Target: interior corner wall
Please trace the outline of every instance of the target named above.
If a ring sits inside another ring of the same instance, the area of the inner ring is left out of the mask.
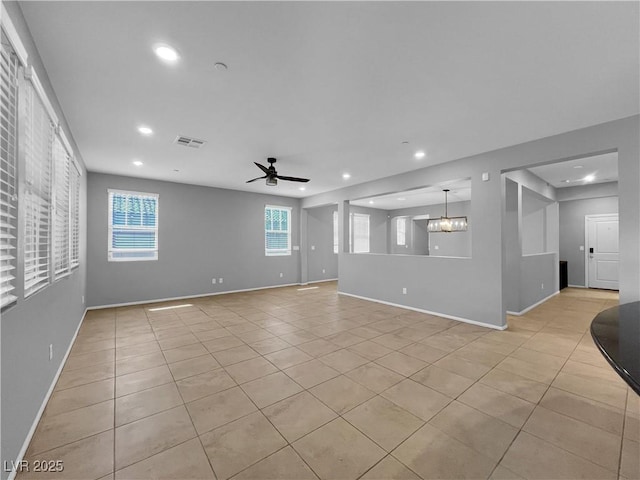
[[[585,239],[585,215],[618,213],[619,209],[617,196],[606,197],[565,201],[561,201],[559,205],[560,241],[559,251],[561,260],[567,261],[568,275],[568,284],[574,286],[586,286],[585,271],[585,251],[579,250],[582,245],[586,250]]]
[[[334,279],[338,277],[338,256],[333,250],[333,215],[338,209],[337,205],[328,205],[326,206],[307,209],[307,269],[308,273],[307,280],[311,282],[329,279]]]
[[[558,205],[556,201],[556,189],[526,169],[505,173],[505,210],[503,227],[505,247],[506,280],[504,284],[505,300],[508,312],[522,312],[558,291],[559,282],[558,247],[559,223],[558,214]]]
[[[65,119],[36,48],[25,23],[18,2],[2,2],[29,56],[29,63],[33,66],[71,144],[82,171],[80,190],[80,234],[79,255],[80,265],[67,277],[57,280],[42,290],[26,299],[22,295],[23,276],[20,255],[23,249],[19,245],[18,254],[19,260],[17,280],[18,299],[16,304],[4,310],[1,315],[0,326],[1,350],[1,437],[0,461],[3,466],[0,476],[3,480],[9,477],[12,462],[16,461],[41,408],[84,314],[85,307],[82,301],[86,288],[86,219],[87,177],[83,162]],[[49,359],[49,345],[53,345],[53,359]],[[23,232],[18,232],[18,239],[21,244]],[[22,208],[19,200],[19,213]]]
[[[547,237],[547,213],[546,208],[550,202],[523,186],[522,191],[522,251],[523,255],[544,253],[548,252],[546,243]]]
[[[293,247],[300,246],[300,200],[291,198],[97,173],[88,173],[88,214],[90,219],[88,233],[88,257],[87,300],[90,307],[113,305],[282,285],[300,282],[300,251],[294,249],[290,256],[265,256],[264,223],[264,210],[266,205],[292,207],[291,231]],[[107,258],[108,228],[108,189],[114,189],[159,194],[159,230],[158,235],[159,257],[156,261],[110,262]],[[224,278],[223,283],[212,284],[212,278]]]
[[[522,248],[520,239],[519,216],[519,185],[515,182],[506,177],[505,182],[505,210],[503,222],[503,237],[505,253],[505,290],[504,294],[507,311],[514,312],[519,312],[521,309],[520,294],[520,277]]]

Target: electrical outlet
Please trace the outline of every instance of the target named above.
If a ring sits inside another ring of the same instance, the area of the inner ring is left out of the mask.
[[[406,295],[407,293],[407,288],[405,287],[402,288],[402,293]]]
[[[212,278],[212,284],[216,284],[216,278]]]
[[[322,269],[322,273],[325,274],[326,273],[326,269]]]
[[[312,245],[311,248],[312,251],[315,250],[315,245]]]
[[[82,301],[83,306],[85,302],[85,298],[83,294],[81,298],[82,300]]]
[[[545,289],[544,288],[544,283],[541,283],[541,290]]]
[[[437,245],[435,245],[434,248],[435,250],[439,250],[439,246]]]
[[[579,251],[584,251],[585,249],[584,245],[580,245],[579,247]]]
[[[283,278],[283,274],[284,273],[280,272],[279,277],[282,278]]]
[[[219,283],[222,284],[223,282],[223,277],[220,277],[219,279]]]
[[[49,347],[49,360],[51,361],[53,358],[53,344],[50,344]]]

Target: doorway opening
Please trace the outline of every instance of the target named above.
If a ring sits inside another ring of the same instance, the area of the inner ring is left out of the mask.
[[[618,151],[610,151],[572,157],[568,159],[531,165],[522,169],[503,172],[504,191],[503,232],[504,257],[503,286],[506,312],[516,315],[521,315],[552,297],[565,287],[591,288],[618,290]]]

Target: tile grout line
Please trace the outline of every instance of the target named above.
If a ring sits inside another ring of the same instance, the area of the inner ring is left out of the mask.
[[[551,385],[555,380],[561,372],[562,370],[566,365],[569,360],[571,360],[571,356],[576,350],[582,340],[586,334],[583,333],[581,339],[572,350],[568,357],[565,359],[562,365],[554,377],[552,381],[548,384],[546,390],[545,388],[545,392],[536,403],[533,410],[531,412],[527,418],[527,419],[523,425],[519,430],[518,433],[514,439],[517,438],[521,431],[524,426],[533,413],[534,410],[539,406],[541,401],[544,397],[551,387]],[[385,319],[381,319],[379,320],[377,319],[373,322],[365,323],[361,323],[356,326],[349,328],[344,329],[337,332],[331,333],[328,335],[323,336],[318,338],[319,339],[323,339],[330,342],[330,340],[326,340],[328,336],[329,337],[335,335],[339,335],[343,333],[349,333],[349,331],[355,328],[365,327],[371,323],[375,323]],[[381,397],[381,393],[376,393],[374,396],[369,399],[363,401],[363,402],[359,403],[341,414],[338,413],[338,416],[335,418],[341,418],[350,425],[357,430],[360,431],[356,426],[352,424],[343,416],[359,406],[377,397]],[[467,390],[473,386],[474,385],[478,383],[487,375],[493,370],[497,367],[493,366],[490,370],[483,375],[472,383],[472,384],[460,393],[454,398],[449,401],[448,404],[450,404],[454,401]],[[113,469],[115,474],[115,428],[116,430],[115,423],[115,404],[116,394],[115,389],[116,385],[115,384],[117,380],[118,375],[114,375],[111,379],[114,383],[114,465]],[[479,340],[483,337],[489,334],[487,333],[484,334],[479,336],[470,342],[467,343],[449,352],[444,356],[447,356],[453,354],[457,351],[469,345],[471,345]],[[265,457],[262,458],[248,467],[247,467],[241,471],[243,471],[259,462],[272,455],[273,455],[283,449],[287,446],[293,446],[286,438],[284,439],[287,443],[287,445],[273,452]],[[267,416],[263,413],[262,409],[258,408],[254,401],[249,397],[247,396],[252,403],[254,404],[257,409],[258,412],[259,410],[262,414],[269,422],[275,429],[275,430],[279,432],[279,431]],[[241,363],[248,360],[241,360],[240,362],[236,362],[232,364],[226,366],[226,367],[221,365],[220,368],[216,368],[211,370],[211,371],[220,370],[220,369],[224,370],[225,374],[229,375],[229,374],[226,368],[227,367]],[[297,392],[283,399],[281,399],[273,403],[277,403],[300,393],[305,392],[309,392],[312,396],[313,394],[308,390],[311,390],[303,387],[301,388],[303,388],[302,392]],[[363,475],[372,468],[386,458],[391,455],[392,456],[393,455],[389,452],[384,456],[376,463],[366,471]],[[275,367],[279,373],[280,372],[285,373],[288,379],[289,378],[295,383],[297,384],[297,382],[285,372],[276,365]],[[245,318],[240,314],[237,314],[245,321],[254,325],[259,328],[263,328],[252,321]],[[329,421],[309,432],[308,432],[300,438],[302,438],[307,435],[315,431],[335,419],[333,419]],[[320,356],[311,356],[311,358],[307,361],[299,363],[303,364],[311,361],[318,360],[322,355]],[[414,381],[411,377],[413,375],[407,376],[403,374],[399,374],[403,377],[398,383],[407,379]],[[368,362],[364,365],[369,364],[373,364],[379,366],[376,362],[377,359],[371,360],[369,358],[365,358]],[[407,324],[398,328],[398,329],[408,327],[412,327],[410,326],[415,325],[420,322],[414,321],[413,323]],[[359,366],[346,372],[339,372],[339,376],[346,376],[349,372],[354,370],[358,368],[360,368],[360,366]],[[432,335],[439,333],[443,333],[452,328],[456,326],[454,324],[446,329],[438,332],[434,332]],[[510,357],[512,353],[520,348],[522,348],[522,344],[521,344],[515,348],[510,354],[503,356],[506,358]],[[258,356],[253,358],[262,358],[271,364],[268,359],[266,359],[264,355],[258,352],[257,351]],[[426,364],[423,368],[419,370],[419,371],[434,365],[434,363],[432,362],[425,362]],[[373,337],[376,338],[389,334],[393,334],[394,330],[393,331],[380,333],[377,337]],[[170,369],[169,369],[171,375],[173,379],[173,383],[176,387],[177,389],[177,382]],[[236,380],[232,377],[230,376],[238,388],[239,387],[244,392],[240,383],[239,385]],[[178,392],[182,400],[182,405],[186,407],[186,402],[185,404],[184,399],[178,388]],[[625,412],[628,404],[629,393],[628,395],[628,391],[625,400]],[[339,346],[341,350],[345,350],[350,351],[349,348],[354,345],[351,345],[346,347],[342,347],[338,345],[336,346]],[[143,369],[136,372],[131,372],[125,375],[136,373],[143,371],[148,370],[156,367],[151,367],[148,369]],[[164,350],[160,349],[163,354],[163,358],[165,358],[165,364],[167,367],[170,365],[167,361],[166,363],[166,358],[164,355]],[[364,338],[358,343],[362,343],[366,341],[370,341],[372,339],[370,338]],[[243,342],[243,345],[250,346],[248,347],[252,348],[251,345],[250,345],[240,338],[235,337],[241,339],[239,340]],[[421,419],[423,423],[416,431],[423,427],[424,425],[429,423]],[[361,432],[365,437],[370,439],[373,443],[377,444],[378,443],[371,439],[363,432]],[[618,474],[620,469],[621,455],[621,451],[620,454],[618,465]],[[392,353],[397,352],[395,353],[400,352],[400,349],[392,349],[392,352],[388,354],[390,355]],[[503,456],[504,457],[504,453],[503,455],[496,466],[493,470],[492,473],[493,473],[502,460]],[[156,414],[161,412],[154,412],[153,414],[147,416],[140,419],[134,420],[135,421],[143,419],[149,416],[155,415]],[[188,358],[187,359],[179,360],[178,362],[183,361],[185,361],[189,360],[193,358],[198,358],[198,356],[194,357]],[[262,377],[258,377],[257,379],[249,380],[248,382],[243,382],[246,383],[262,378],[264,378],[264,374]],[[549,320],[541,330],[536,333],[538,333],[547,326],[550,324]],[[409,345],[419,344],[419,341],[413,341]],[[117,359],[116,361],[117,356],[115,354],[114,357],[114,366],[115,368],[115,363],[117,363]],[[211,355],[215,360],[215,358],[212,353],[207,350],[208,353],[205,355]],[[236,420],[233,420],[231,422],[227,422],[226,424],[219,426],[215,428],[219,428],[232,422]],[[85,437],[85,438],[89,438],[93,436],[100,435],[98,434],[103,433],[105,432],[100,432],[98,433],[93,435],[89,437]],[[238,420],[247,416],[256,412],[251,412],[251,413],[237,419],[235,419]],[[324,405],[324,403],[314,395],[313,397],[317,399],[318,401]],[[319,384],[318,385],[328,382],[333,379],[329,379]],[[274,339],[275,338],[282,340],[280,336],[276,335],[275,335]],[[117,320],[114,324],[114,329],[117,329]],[[193,420],[190,415],[191,422],[195,430],[195,425],[193,424]],[[95,383],[102,381],[103,380],[99,380],[96,382],[89,382],[88,384]],[[190,329],[190,325],[184,324],[184,326]],[[396,382],[396,384],[389,386],[385,391],[397,384]],[[150,387],[147,389],[140,390],[142,391],[147,390],[155,387]],[[308,331],[305,329],[299,329],[299,331]],[[415,432],[414,432],[406,438],[410,438]],[[625,425],[623,421],[623,423],[623,435],[624,433],[624,427]],[[358,315],[353,315],[355,316],[353,316],[349,318],[354,318]],[[263,407],[266,408],[270,406],[273,405],[273,404]],[[292,332],[287,333],[283,334],[284,335],[290,334]],[[511,445],[510,445],[505,452],[508,451]],[[241,472],[237,472],[233,475],[236,475]],[[302,460],[306,465],[306,460],[305,462],[303,458]],[[210,459],[209,462],[212,468],[214,468],[212,467]],[[396,315],[391,318],[394,318],[399,315]],[[231,332],[230,331],[231,335],[236,336]],[[417,358],[410,355],[409,356],[413,358]],[[196,436],[201,437],[197,434],[196,430]],[[316,387],[317,385],[314,385],[312,388]],[[284,323],[288,323],[289,322],[283,321]],[[465,361],[467,359],[461,358]],[[382,366],[382,368],[388,368],[383,366]],[[501,392],[507,394],[509,394],[506,392]],[[334,410],[329,407],[327,408],[329,408],[333,411]],[[284,437],[281,433],[280,435],[284,438]],[[302,344],[306,343],[310,343],[308,342],[305,342]],[[416,383],[420,384],[420,382],[416,382]],[[404,408],[400,407],[401,408],[406,411]],[[546,440],[542,439],[542,440],[546,442]],[[327,323],[332,323],[330,322],[324,322]],[[202,344],[201,340],[199,343]],[[496,353],[501,353],[499,352],[493,352]],[[236,388],[234,387],[228,387],[231,388]],[[404,443],[405,439],[401,444]],[[384,447],[382,450],[385,451]],[[291,367],[292,367],[296,365],[292,365]],[[295,441],[296,441],[300,439],[296,439]],[[226,327],[221,327],[224,328],[228,328]],[[431,335],[428,335],[426,338]],[[275,353],[273,352],[268,352],[271,353]],[[184,377],[187,378],[191,378],[189,377]],[[132,392],[135,393],[139,393],[137,392]],[[589,398],[587,397],[582,397],[585,398]],[[201,444],[202,446],[202,443],[200,439]],[[145,313],[146,315],[146,311],[145,309]],[[338,321],[340,320],[336,320],[334,321]],[[153,325],[151,328],[153,329]],[[534,332],[534,334],[532,336],[536,334]],[[177,347],[175,348],[179,348],[181,347]],[[286,347],[284,348],[288,348],[290,347]],[[280,350],[276,350],[276,352],[278,351]],[[173,363],[177,363],[177,362],[173,362]],[[87,384],[83,384],[83,385],[87,385]],[[427,388],[431,388],[429,387],[427,386]],[[73,388],[75,387],[71,387],[69,388]],[[161,411],[165,411],[167,410],[163,410]],[[299,456],[299,454],[295,453]],[[428,345],[424,345],[427,346],[428,348]],[[366,386],[363,387],[367,388]],[[163,450],[164,451],[168,449]],[[310,470],[313,471],[313,469]],[[325,324],[320,324],[323,325]],[[308,327],[311,328],[313,327]],[[267,329],[262,329],[265,330]],[[503,343],[505,342],[500,342]],[[235,347],[230,347],[233,348]],[[252,359],[247,359],[250,360]],[[415,371],[414,374],[416,373]],[[540,383],[542,382],[537,382]],[[434,390],[437,391],[439,390]],[[220,392],[215,392],[218,393]],[[174,408],[176,407],[171,407]],[[338,412],[333,412],[336,413]],[[571,418],[573,417],[568,417]],[[216,429],[211,429],[214,430]],[[82,440],[84,439],[79,439]],[[160,453],[162,452],[157,452]],[[568,452],[571,453],[573,452]]]
[[[500,465],[502,461],[513,444],[520,435],[524,428],[526,424],[538,406],[541,406],[540,403],[551,387],[553,383],[561,372],[564,367],[578,347],[584,336],[588,334],[588,330],[587,332],[583,333],[580,339],[567,358],[559,369],[555,375],[553,379],[548,385],[544,393],[536,403],[534,408],[531,411],[527,418],[523,423],[518,432],[494,468],[491,474],[492,475],[496,468]],[[524,432],[528,434],[540,439],[541,440],[563,450],[564,451],[595,464],[604,469],[609,471],[609,469],[603,466],[583,457],[563,448],[556,445],[550,442],[545,439],[526,431]],[[547,322],[547,326],[548,325],[551,321]],[[567,418],[573,418],[568,416],[567,416]],[[576,419],[572,420],[580,421]]]

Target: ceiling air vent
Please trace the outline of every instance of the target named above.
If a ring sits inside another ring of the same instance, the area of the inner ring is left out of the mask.
[[[185,136],[178,135],[174,142],[175,144],[197,149],[203,147],[206,143],[206,141]]]

